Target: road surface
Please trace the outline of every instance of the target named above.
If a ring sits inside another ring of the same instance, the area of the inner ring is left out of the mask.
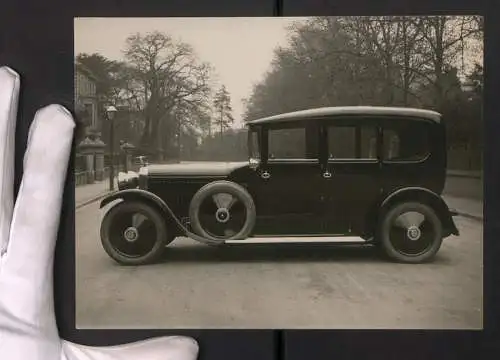
[[[213,248],[182,238],[176,240],[162,263],[139,267],[123,267],[116,264],[107,256],[101,247],[98,235],[100,220],[98,204],[94,203],[76,211],[76,323],[79,328],[354,328],[383,328],[482,329],[482,222],[456,217],[461,236],[446,239],[435,261],[431,264],[413,265],[391,263],[378,258],[372,249],[356,247],[342,248],[326,245],[239,245],[228,248]]]

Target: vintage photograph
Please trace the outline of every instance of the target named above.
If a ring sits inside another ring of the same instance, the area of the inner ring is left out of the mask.
[[[483,18],[479,16],[441,16],[225,18],[76,18],[74,22],[75,112],[83,127],[78,137],[75,162],[76,327],[91,329],[99,328],[394,329],[482,329],[483,317]]]

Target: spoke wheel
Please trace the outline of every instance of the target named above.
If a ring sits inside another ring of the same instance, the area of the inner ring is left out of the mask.
[[[432,208],[424,204],[418,203],[402,203],[389,210],[382,222],[381,231],[381,242],[386,254],[394,260],[402,262],[413,263],[418,263],[428,261],[432,259],[440,248],[442,241],[442,225],[438,217]]]
[[[125,201],[118,204],[108,211],[103,219],[101,226],[101,239],[103,247],[110,257],[119,263],[125,265],[139,265],[153,262],[159,258],[168,242],[172,240],[167,235],[167,231],[165,221],[156,209],[146,204],[139,202],[129,202]]]
[[[226,181],[217,181],[208,184],[203,187],[196,193],[191,202],[190,207],[190,219],[193,229],[198,235],[214,240],[219,240],[222,242],[226,240],[243,239],[247,237],[253,228],[256,216],[254,203],[250,195],[244,188],[237,184]]]

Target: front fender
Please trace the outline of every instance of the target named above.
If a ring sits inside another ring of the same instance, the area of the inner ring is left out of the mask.
[[[102,208],[114,201],[119,199],[126,200],[141,200],[145,199],[151,201],[152,201],[164,211],[171,211],[167,204],[158,196],[150,192],[140,189],[135,188],[133,189],[128,189],[116,191],[103,198],[100,203],[100,208]]]
[[[428,189],[420,187],[408,187],[399,189],[388,195],[382,202],[380,206],[381,213],[382,213],[391,206],[396,203],[402,201],[410,201],[415,200],[429,205],[434,209],[442,222],[444,230],[444,237],[448,236],[452,234],[458,236],[459,232],[453,219],[453,217],[457,213],[450,210],[448,206],[441,196]]]
[[[222,241],[215,241],[201,237],[191,232],[185,227],[166,203],[159,197],[153,193],[140,189],[127,189],[125,190],[117,191],[107,196],[101,200],[100,205],[101,209],[112,202],[120,199],[124,201],[144,201],[158,208],[166,218],[168,222],[176,228],[178,235],[189,237],[199,242],[212,245],[220,245]]]

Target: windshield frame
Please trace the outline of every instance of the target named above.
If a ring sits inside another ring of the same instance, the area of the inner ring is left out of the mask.
[[[262,156],[262,133],[260,127],[256,127],[250,126],[248,130],[248,139],[247,137],[248,145],[248,158],[251,163],[260,163]],[[257,137],[257,143],[254,142],[254,138],[255,134]]]

